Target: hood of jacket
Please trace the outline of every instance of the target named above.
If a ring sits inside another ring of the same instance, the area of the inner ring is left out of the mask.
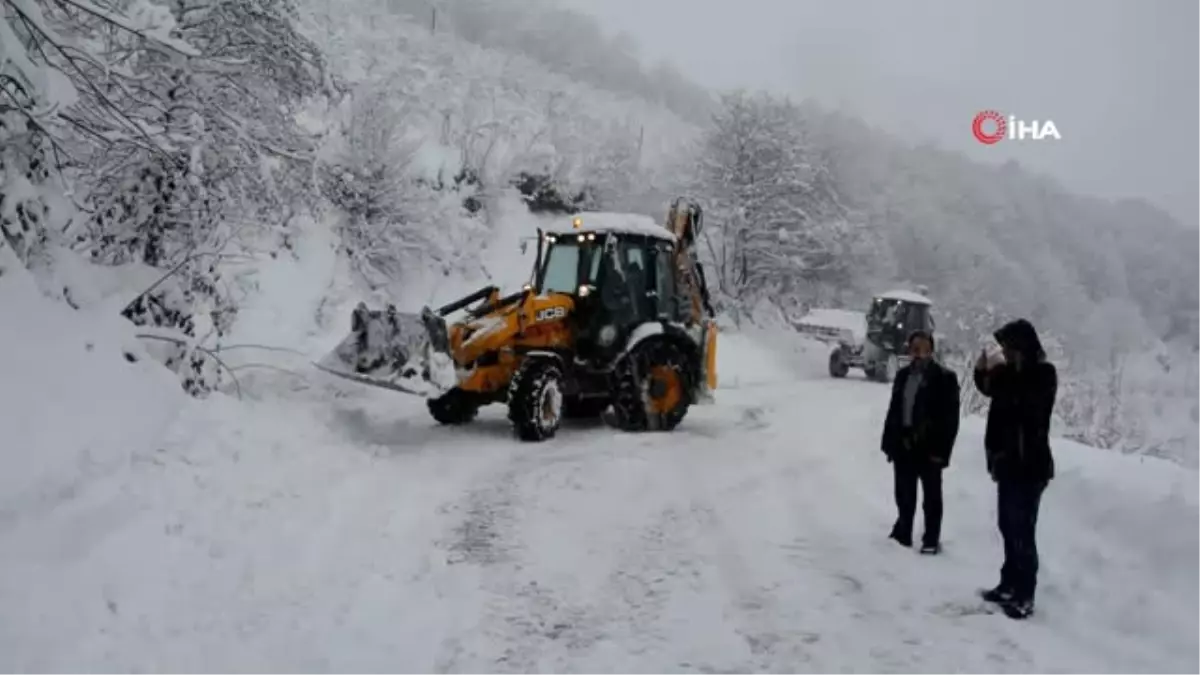
[[[1046,357],[1045,352],[1035,329],[1029,321],[1022,318],[1010,322],[1004,325],[994,333],[995,340],[1002,346],[1020,352],[1028,362],[1033,363],[1044,361]]]

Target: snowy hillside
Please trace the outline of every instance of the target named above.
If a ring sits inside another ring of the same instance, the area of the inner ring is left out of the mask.
[[[696,408],[675,434],[625,435],[603,427],[573,425],[547,445],[513,441],[501,409],[487,410],[477,424],[456,430],[435,426],[418,399],[334,381],[306,366],[344,332],[347,274],[332,255],[327,230],[312,226],[296,242],[304,262],[264,267],[259,291],[235,327],[236,341],[275,347],[222,352],[238,375],[242,396],[183,397],[171,377],[141,357],[129,329],[49,301],[18,275],[0,278],[0,300],[29,318],[0,330],[0,400],[5,411],[5,477],[0,525],[0,665],[4,670],[595,671],[1193,671],[1197,669],[1197,475],[1169,462],[1112,455],[1058,440],[1059,471],[1042,508],[1043,576],[1039,615],[1024,625],[975,612],[975,589],[994,582],[1001,553],[995,530],[994,490],[983,469],[980,423],[968,420],[947,479],[946,554],[929,560],[884,539],[892,514],[889,468],[877,450],[886,388],[860,379],[827,380],[821,350],[779,333],[726,333],[719,348],[722,385],[715,405]]]
[[[588,184],[600,191],[606,209],[624,210],[650,188],[673,188],[683,177],[669,175],[679,169],[680,150],[699,136],[700,126],[649,100],[592,86],[553,71],[549,66],[519,53],[488,48],[455,36],[448,29],[434,32],[381,0],[359,2],[354,13],[333,11],[334,5],[322,0],[301,0],[304,31],[325,51],[332,69],[345,81],[351,99],[363,100],[380,94],[386,99],[379,114],[388,114],[395,132],[415,147],[414,171],[431,180],[440,172],[447,178],[464,169],[479,173],[484,183],[496,189],[519,171],[547,171],[553,179],[577,191]],[[661,210],[661,196],[656,196],[638,207]]]

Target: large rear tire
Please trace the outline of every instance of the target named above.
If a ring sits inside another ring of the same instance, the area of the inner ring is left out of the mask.
[[[678,346],[666,340],[650,340],[640,344],[618,364],[615,371],[612,420],[615,426],[626,431],[673,430],[683,420],[690,406],[690,393],[693,387],[693,373],[699,370],[690,366],[687,356]]]
[[[442,425],[460,425],[468,423],[474,420],[478,413],[479,405],[472,395],[457,387],[436,398],[427,399],[427,407],[432,417]]]
[[[553,437],[558,430],[563,416],[562,371],[556,362],[548,358],[529,357],[521,364],[510,383],[508,395],[508,417],[517,436],[523,441],[542,441]]]

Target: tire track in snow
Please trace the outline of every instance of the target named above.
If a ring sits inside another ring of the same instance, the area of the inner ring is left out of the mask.
[[[478,619],[479,633],[471,640],[454,639],[438,669],[508,672],[527,672],[558,669],[546,663],[555,655],[558,663],[571,664],[571,656],[590,645],[597,636],[586,629],[585,609],[570,603],[550,584],[533,573],[537,568],[528,561],[537,554],[522,537],[522,522],[529,512],[540,508],[538,494],[529,495],[527,475],[547,465],[571,460],[571,445],[550,446],[519,443],[510,437],[494,439],[494,447],[506,457],[476,479],[464,496],[440,507],[438,513],[449,520],[437,544],[454,578],[474,578],[484,597]],[[576,431],[569,429],[560,432],[564,436]]]
[[[582,662],[627,663],[629,668],[644,668],[650,661],[667,670],[762,670],[774,662],[786,635],[775,618],[783,613],[771,597],[779,582],[759,585],[738,550],[742,544],[721,519],[701,476],[690,469],[691,454],[728,455],[730,434],[770,429],[773,407],[753,403],[717,411],[699,410],[687,428],[672,434],[634,435],[600,432],[600,438],[624,444],[618,449],[602,449],[585,432],[568,429],[550,446],[525,446],[506,463],[487,475],[460,500],[443,509],[454,521],[441,545],[450,563],[477,566],[484,591],[490,596],[481,622],[487,638],[482,647],[459,646],[459,653],[446,664],[449,669],[492,668],[505,671],[566,670]],[[547,476],[573,472],[590,475],[598,500],[621,500],[621,494],[604,495],[608,463],[631,457],[643,457],[647,464],[639,476],[657,507],[612,513],[630,520],[570,523],[604,536],[615,553],[601,572],[600,590],[589,596],[548,577],[562,571],[535,560],[547,552],[530,548],[520,532],[528,519],[542,517],[555,499],[572,499],[545,485]],[[734,623],[719,622],[698,635],[689,628],[689,606],[699,602],[710,615],[732,614]],[[814,633],[802,633],[794,641],[793,655],[815,639]],[[697,439],[679,446],[682,435]],[[807,657],[797,656],[788,662],[807,662]]]
[[[680,434],[624,434],[602,427],[596,430],[565,428],[551,444],[518,445],[507,461],[485,476],[460,499],[440,510],[453,516],[440,545],[451,565],[475,567],[487,600],[480,623],[486,639],[471,645],[459,644],[448,669],[479,669],[515,672],[577,669],[581,663],[625,664],[625,669],[645,669],[648,660],[662,659],[660,669],[677,670],[686,653],[668,659],[673,644],[691,644],[680,640],[680,602],[694,601],[709,584],[700,555],[712,516],[653,457],[689,452],[678,445]],[[571,568],[572,562],[552,559],[563,553],[533,544],[527,536],[549,522],[572,531],[555,533],[548,545],[566,547],[587,569]],[[712,446],[713,421],[699,414],[693,424],[701,431],[698,442]],[[748,424],[761,424],[761,409],[752,409]],[[611,491],[624,475],[628,493]],[[563,509],[576,508],[576,518],[563,518]],[[620,507],[632,498],[637,500],[629,510]]]
[[[787,621],[795,612],[779,594],[786,581],[786,571],[763,564],[760,552],[771,548],[771,539],[781,529],[788,532],[792,517],[772,498],[778,477],[773,470],[753,470],[731,482],[726,475],[697,471],[697,463],[682,456],[670,472],[677,486],[690,500],[704,536],[697,538],[693,553],[701,562],[712,592],[721,598],[724,629],[741,642],[740,649],[731,649],[716,663],[690,660],[679,663],[677,667],[699,671],[794,672],[812,662],[806,648],[820,637],[817,633],[796,629],[796,623]],[[730,407],[739,411],[737,424],[739,462],[766,467],[764,451],[776,420],[773,405],[748,401]],[[728,504],[754,504],[757,510],[775,503],[776,512],[758,512],[757,522],[740,522],[730,517]],[[717,443],[711,451],[726,456],[730,451],[729,443]]]

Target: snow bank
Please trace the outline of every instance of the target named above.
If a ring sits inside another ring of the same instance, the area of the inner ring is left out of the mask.
[[[787,383],[819,377],[825,373],[828,347],[820,343],[802,339],[795,332],[785,329],[744,326],[738,329],[723,328],[718,335],[717,356],[718,389],[734,389]]]
[[[42,294],[32,276],[18,264],[12,264],[0,279],[0,303],[6,318],[0,322],[0,407],[4,420],[0,428],[0,530],[14,525],[30,514],[62,507],[81,497],[99,477],[127,468],[138,453],[150,450],[186,397],[173,375],[151,358],[133,335],[133,327],[100,302],[96,308],[77,311]],[[81,265],[71,271],[77,282],[86,270]]]
[[[338,258],[336,236],[328,223],[305,219],[296,225],[294,252],[281,251],[274,257],[255,261],[253,265],[250,290],[240,305],[237,318],[227,342],[231,344],[248,344],[304,350],[333,337],[338,339],[349,330],[349,308],[359,299],[350,292],[343,261]],[[229,355],[232,361],[245,361],[245,350],[237,350]],[[344,305],[345,312],[337,316],[335,311],[329,311],[329,305]]]
[[[1084,481],[1107,485],[1112,492],[1109,506],[1116,507],[1123,497],[1136,497],[1155,501],[1176,500],[1192,509],[1200,507],[1197,490],[1197,472],[1193,469],[1179,466],[1166,459],[1108,451],[1056,437],[1052,442],[1058,465],[1059,478],[1065,476]]]

